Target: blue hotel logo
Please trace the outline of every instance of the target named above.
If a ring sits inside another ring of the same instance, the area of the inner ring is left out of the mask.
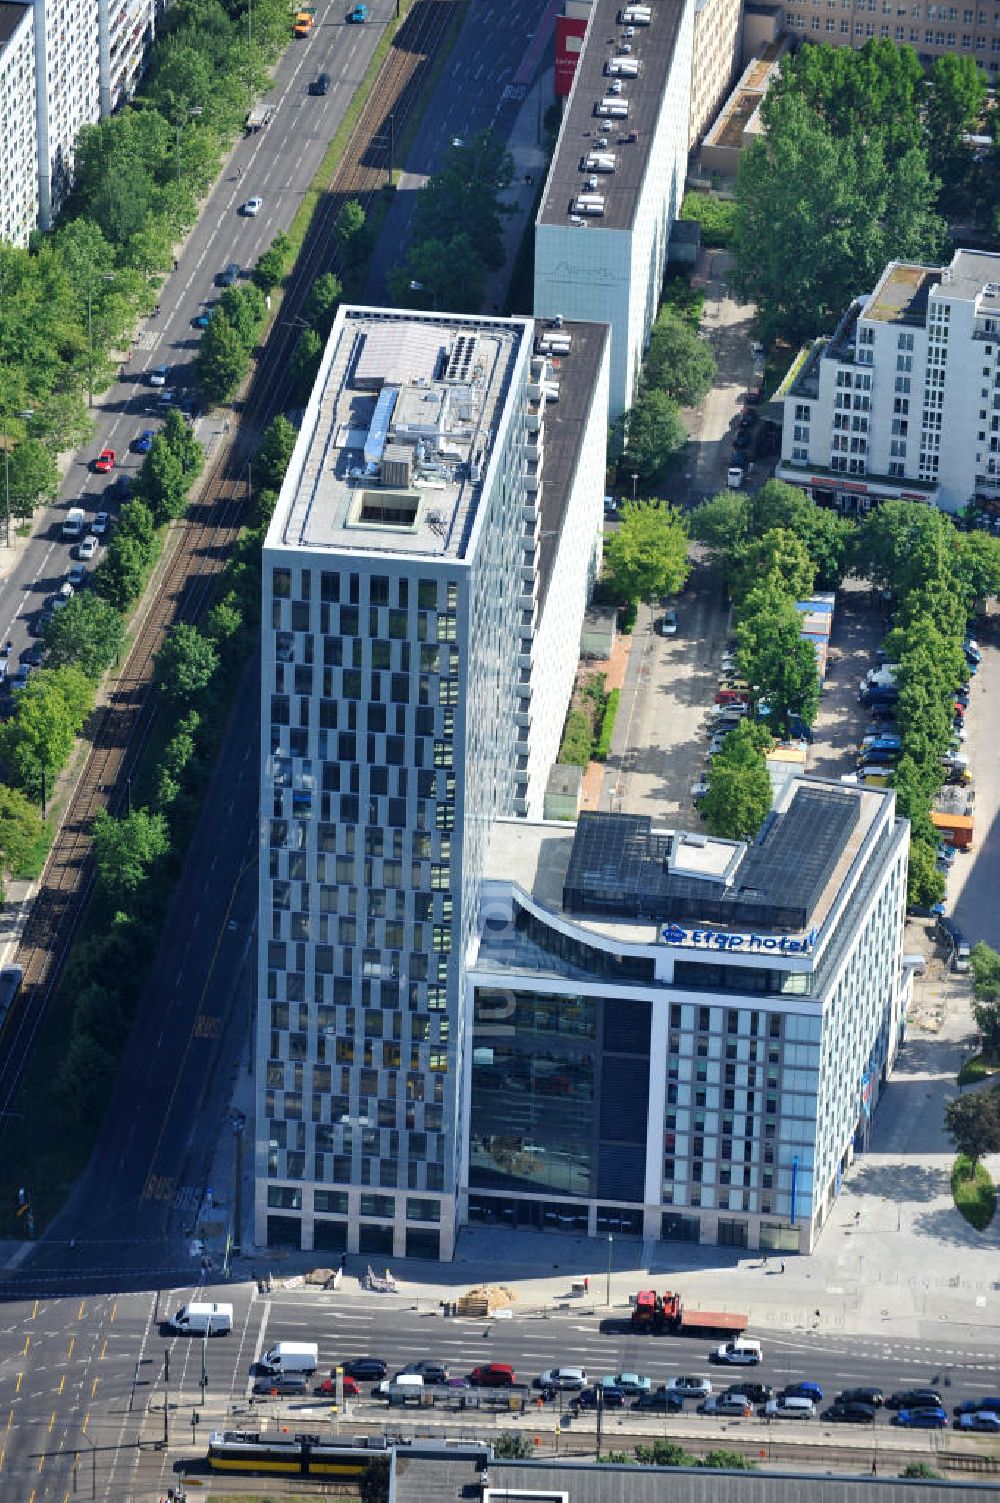
[[[744,934],[698,928],[688,929],[676,924],[670,924],[661,928],[660,942],[674,946],[715,949],[729,952],[772,953],[784,955],[803,954],[811,952],[818,932],[813,928],[799,940],[784,936],[761,935],[754,933]]]

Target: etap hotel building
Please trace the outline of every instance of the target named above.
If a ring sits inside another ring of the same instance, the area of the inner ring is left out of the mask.
[[[813,1247],[855,1153],[864,1148],[871,1115],[898,1047],[910,992],[910,974],[902,954],[909,825],[896,816],[893,792],[800,778],[787,785],[752,845],[656,827],[646,815],[584,813],[576,826],[506,820],[495,825],[484,877],[481,928],[467,974],[468,1158],[464,1167],[462,1212],[470,1221],[807,1252]]]

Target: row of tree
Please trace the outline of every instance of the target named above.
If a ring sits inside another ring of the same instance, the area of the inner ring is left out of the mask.
[[[951,54],[936,60],[927,74],[912,47],[873,39],[859,50],[806,43],[794,57],[783,60],[781,75],[763,102],[764,134],[742,156],[737,187],[737,208],[732,238],[739,290],[757,304],[760,329],[768,340],[778,336],[794,344],[833,327],[857,292],[871,289],[887,263],[895,258],[933,264],[942,254],[946,238],[945,216],[975,215],[987,230],[1000,231],[1000,160],[995,112],[987,112],[994,144],[984,155],[968,138],[982,127],[987,94],[985,77],[973,58]]]
[[[29,250],[0,243],[0,440],[8,450],[12,511],[23,517],[58,491],[57,453],[85,442],[90,430],[88,399],[109,384],[118,369],[111,352],[128,350],[136,323],[156,305],[160,280],[171,265],[176,241],[196,219],[198,200],[218,174],[221,159],[257,93],[269,85],[268,69],[289,40],[288,10],[284,0],[253,0],[252,33],[246,4],[224,7],[218,0],[179,0],[161,17],[142,96],[101,123],[83,126],[76,143],[74,192],[56,231],[34,237]]]

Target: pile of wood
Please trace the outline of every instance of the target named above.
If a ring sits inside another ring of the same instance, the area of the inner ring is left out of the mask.
[[[510,1308],[516,1301],[516,1293],[507,1286],[499,1285],[487,1285],[469,1289],[457,1302],[457,1315],[480,1319],[487,1318],[498,1310]]]

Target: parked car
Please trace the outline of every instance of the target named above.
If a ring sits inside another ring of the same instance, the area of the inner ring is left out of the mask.
[[[613,1384],[598,1384],[581,1389],[577,1394],[577,1403],[582,1408],[596,1408],[601,1405],[605,1408],[624,1408],[628,1396],[623,1389]]]
[[[753,1404],[764,1404],[773,1397],[773,1389],[771,1385],[750,1380],[745,1380],[729,1386],[724,1392],[731,1395],[745,1395]]]
[[[337,1387],[335,1373],[331,1373],[329,1377],[325,1379],[316,1387],[315,1392],[320,1395],[327,1396],[335,1396]],[[344,1398],[360,1396],[360,1389],[357,1381],[352,1377],[345,1374],[343,1378],[343,1394]]]
[[[97,538],[92,535],[87,535],[78,545],[76,551],[77,558],[84,562],[89,562],[95,557],[99,546]]]
[[[82,565],[78,564],[73,566],[67,571],[66,580],[73,587],[74,591],[78,590],[86,583],[87,575],[86,569]]]
[[[147,429],[141,432],[134,441],[133,445],[134,451],[141,454],[145,454],[150,451],[155,434],[155,430]]]
[[[684,1395],[664,1385],[660,1385],[654,1390],[640,1393],[636,1407],[640,1410],[664,1410],[670,1412],[676,1412],[682,1410],[684,1406]]]
[[[823,1398],[823,1392],[819,1385],[810,1381],[801,1381],[793,1384],[786,1385],[779,1396],[781,1398],[808,1398],[814,1403],[820,1403]]]
[[[541,1374],[538,1382],[541,1387],[550,1386],[562,1391],[579,1391],[587,1385],[587,1372],[581,1367],[561,1367],[547,1370]]]
[[[956,1428],[971,1431],[1000,1431],[1000,1413],[988,1410],[980,1410],[970,1413],[965,1413],[959,1416],[956,1421]]]
[[[169,367],[165,365],[160,365],[149,371],[148,381],[151,386],[161,388],[166,386],[169,374]]]
[[[388,1371],[388,1365],[381,1359],[369,1356],[363,1356],[343,1364],[345,1374],[360,1381],[379,1380],[384,1379]]]
[[[831,1422],[873,1424],[876,1416],[876,1410],[874,1406],[859,1402],[851,1402],[843,1403],[836,1400],[833,1405],[822,1413],[821,1417],[824,1421]]]
[[[28,683],[32,670],[32,666],[26,662],[21,662],[10,679],[10,685],[12,690],[19,690],[24,688]]]
[[[448,1367],[440,1361],[435,1359],[421,1359],[405,1366],[400,1372],[404,1375],[422,1375],[426,1384],[446,1384],[449,1377]]]
[[[709,783],[706,777],[701,776],[691,788],[691,794],[693,799],[696,804],[705,797],[709,790]]]
[[[753,1407],[749,1398],[744,1395],[724,1393],[717,1395],[711,1395],[696,1407],[699,1414],[727,1417],[752,1417]]]
[[[634,1396],[650,1390],[652,1385],[649,1378],[634,1372],[621,1372],[613,1377],[603,1379],[602,1382],[619,1387],[628,1394]]]
[[[765,1403],[762,1412],[763,1417],[770,1419],[780,1418],[801,1420],[815,1417],[815,1404],[805,1396],[780,1396]]]
[[[876,1408],[882,1407],[885,1401],[883,1391],[877,1387],[857,1387],[840,1392],[833,1401],[837,1405],[843,1404],[860,1403]]]
[[[659,636],[668,637],[676,635],[678,627],[677,616],[675,609],[668,609],[661,617],[657,618],[654,624],[654,629]]]
[[[516,1380],[516,1373],[511,1365],[499,1363],[490,1363],[477,1366],[469,1374],[470,1381],[477,1386],[492,1387],[512,1387]]]
[[[948,1419],[943,1408],[937,1407],[902,1408],[893,1416],[893,1424],[901,1427],[937,1429],[945,1428],[948,1424]]]
[[[23,658],[24,663],[30,668],[41,666],[45,656],[46,648],[44,642],[36,642],[24,653]]]
[[[217,310],[215,305],[205,309],[192,320],[192,326],[198,329],[206,329],[211,322]]]
[[[683,1375],[671,1379],[667,1386],[668,1390],[678,1393],[685,1397],[705,1398],[712,1393],[713,1387],[711,1380],[706,1377],[698,1375]]]
[[[947,843],[943,842],[936,847],[936,859],[937,863],[946,869],[950,868],[955,862],[957,855],[957,851],[955,847]]]
[[[90,525],[90,533],[99,539],[103,538],[108,529],[109,523],[109,513],[106,511],[100,511],[96,513],[94,518]]]
[[[307,1391],[308,1380],[306,1374],[299,1372],[279,1372],[258,1378],[253,1385],[253,1394],[258,1395],[270,1395],[301,1394]]]
[[[987,1397],[966,1399],[956,1406],[953,1411],[956,1417],[965,1414],[986,1411],[1000,1413],[1000,1396],[989,1396]]]
[[[238,263],[232,262],[227,264],[224,270],[218,274],[216,279],[218,284],[225,287],[233,286],[239,279],[241,272]]]
[[[928,1388],[915,1388],[915,1389],[899,1391],[892,1394],[885,1400],[885,1405],[888,1409],[895,1410],[911,1409],[921,1407],[941,1407],[942,1403],[941,1397],[935,1390]]]
[[[113,469],[117,460],[116,450],[106,447],[101,452],[95,462],[95,470],[100,473],[107,473]]]

